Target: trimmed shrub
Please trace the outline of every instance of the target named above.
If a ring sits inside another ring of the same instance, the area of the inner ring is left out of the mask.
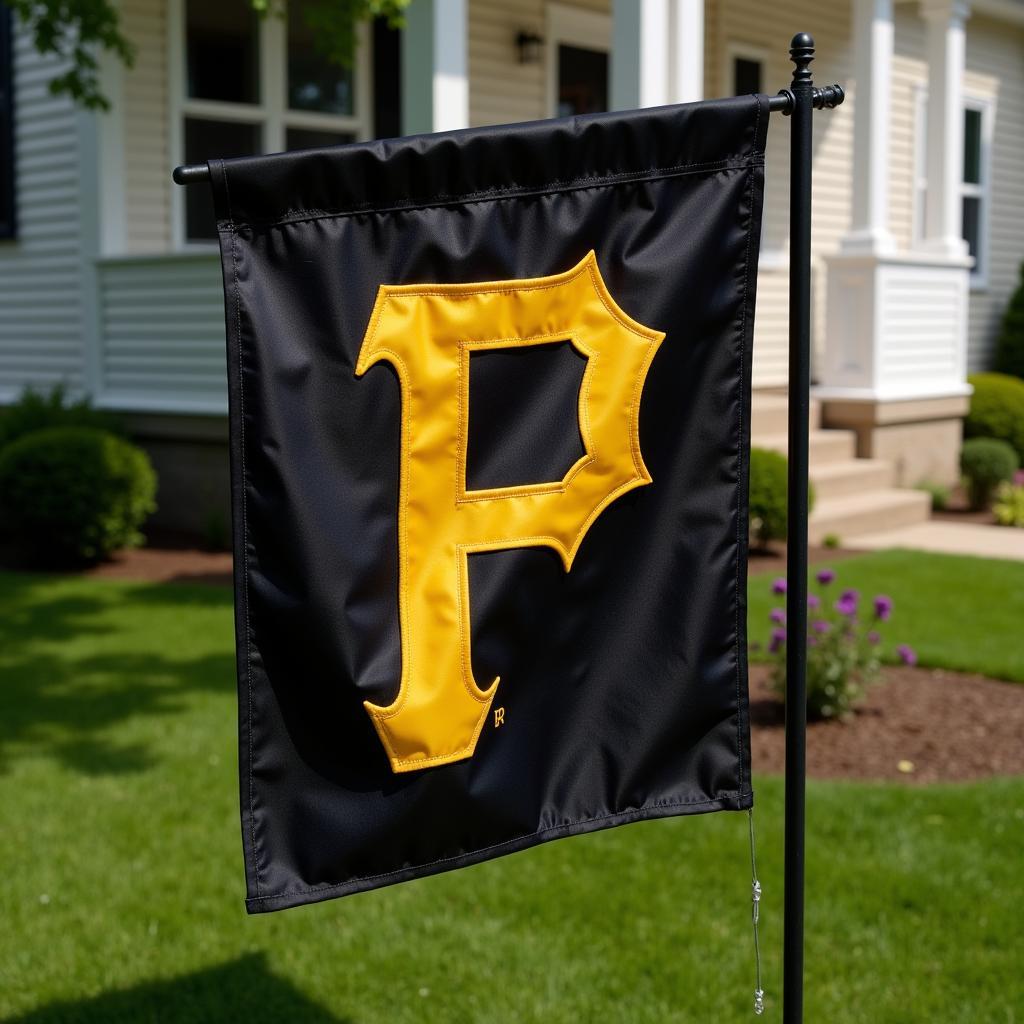
[[[23,556],[39,566],[97,562],[118,548],[136,546],[143,541],[138,529],[155,507],[156,476],[144,451],[108,432],[91,428],[62,427],[29,433],[0,450],[0,522]]]
[[[1024,263],[1020,269],[1020,283],[1012,296],[1004,314],[1000,334],[997,341],[993,368],[998,372],[1024,379]]]
[[[787,531],[788,483],[788,463],[786,457],[774,451],[753,447],[750,453],[749,494],[751,539],[759,546],[766,546],[772,541],[785,539]],[[813,488],[809,488],[809,510],[813,508],[814,500]]]
[[[1024,380],[998,373],[980,373],[969,376],[969,382],[974,388],[969,411],[964,423],[964,433],[967,438],[993,438],[1005,441],[1013,447],[1019,459],[1024,461]]]
[[[926,480],[917,485],[916,489],[929,494],[931,501],[931,507],[933,511],[940,511],[944,510],[948,507],[951,490],[948,486],[932,482]]]
[[[58,427],[86,427],[104,430],[119,435],[123,433],[117,417],[103,411],[92,408],[87,398],[74,402],[68,402],[65,387],[56,384],[49,392],[37,392],[30,388],[26,389],[16,403],[0,409],[0,449],[31,432]]]
[[[984,438],[975,438],[965,442],[961,450],[960,465],[965,481],[971,507],[975,509],[987,508],[997,487],[1004,482],[1011,480],[1019,465],[1019,460],[1013,448],[1003,440]]]

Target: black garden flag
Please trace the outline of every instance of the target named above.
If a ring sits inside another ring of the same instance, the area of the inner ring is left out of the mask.
[[[250,912],[271,911],[459,867],[552,839],[648,818],[751,806],[745,630],[750,358],[768,112],[764,96],[211,163],[224,273],[228,335],[243,837]]]

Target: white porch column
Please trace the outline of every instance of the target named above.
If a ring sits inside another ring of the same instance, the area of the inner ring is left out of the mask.
[[[853,172],[852,177],[852,214],[850,230],[840,243],[843,252],[876,253],[892,251],[893,241],[888,225],[889,126],[891,103],[891,79],[894,41],[893,0],[853,0],[853,36],[855,91]]]
[[[469,127],[468,48],[468,0],[415,0],[406,13],[406,27],[402,34],[402,129],[404,134],[443,131]]]
[[[611,61],[611,104],[614,109],[627,109],[701,100],[704,92],[704,0],[613,0],[613,37]]]
[[[704,99],[704,0],[673,0],[670,15],[672,23],[672,33],[670,59],[670,102],[692,102]]]
[[[670,0],[613,0],[613,21],[611,67],[611,105],[613,109],[627,109],[661,105],[669,102]]]
[[[967,246],[962,237],[960,184],[962,180],[964,143],[963,80],[965,61],[965,22],[969,14],[969,4],[963,0],[921,0],[920,13],[926,24],[927,42],[928,86],[926,136],[926,206],[922,248],[928,251],[959,258],[967,254]]]

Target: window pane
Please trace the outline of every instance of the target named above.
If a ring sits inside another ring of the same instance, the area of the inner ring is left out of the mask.
[[[567,116],[604,111],[608,109],[608,52],[560,44],[558,48],[558,99],[557,116]]]
[[[980,270],[979,260],[980,244],[980,198],[973,196],[964,196],[963,201],[963,237],[968,242],[969,253],[975,260],[975,272]]]
[[[187,93],[190,98],[255,104],[259,102],[258,16],[248,0],[186,0]]]
[[[355,141],[352,133],[303,128],[287,128],[286,133],[286,146],[288,150],[325,148]]]
[[[315,47],[313,33],[305,23],[304,6],[301,2],[292,2],[288,8],[288,106],[292,109],[316,111],[344,115],[354,114],[354,96],[353,73],[332,63]]]
[[[202,163],[212,158],[226,158],[250,155],[261,150],[261,127],[257,124],[215,121],[187,117],[185,121],[185,163]],[[184,189],[186,206],[186,239],[191,241],[217,238],[211,189],[207,187],[192,186]]]
[[[964,166],[963,179],[965,183],[980,184],[981,180],[981,130],[982,114],[980,110],[974,109],[966,109],[964,125]]]
[[[760,61],[737,57],[733,62],[734,82],[734,95],[745,95],[762,92],[762,66]]]

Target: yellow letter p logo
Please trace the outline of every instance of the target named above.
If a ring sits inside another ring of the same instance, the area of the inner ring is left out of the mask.
[[[401,385],[402,415],[398,541],[402,675],[397,699],[386,707],[365,703],[395,772],[412,771],[471,757],[500,680],[481,690],[471,674],[468,555],[473,552],[546,545],[559,553],[567,572],[590,525],[617,496],[652,481],[640,453],[638,421],[641,394],[649,365],[664,335],[638,324],[619,308],[607,290],[592,252],[572,270],[548,277],[475,284],[381,285],[355,370],[359,377],[381,359],[393,364]],[[567,340],[588,360],[579,396],[579,422],[585,453],[559,482],[467,491],[465,469],[469,414],[469,358],[472,351],[536,345]]]

